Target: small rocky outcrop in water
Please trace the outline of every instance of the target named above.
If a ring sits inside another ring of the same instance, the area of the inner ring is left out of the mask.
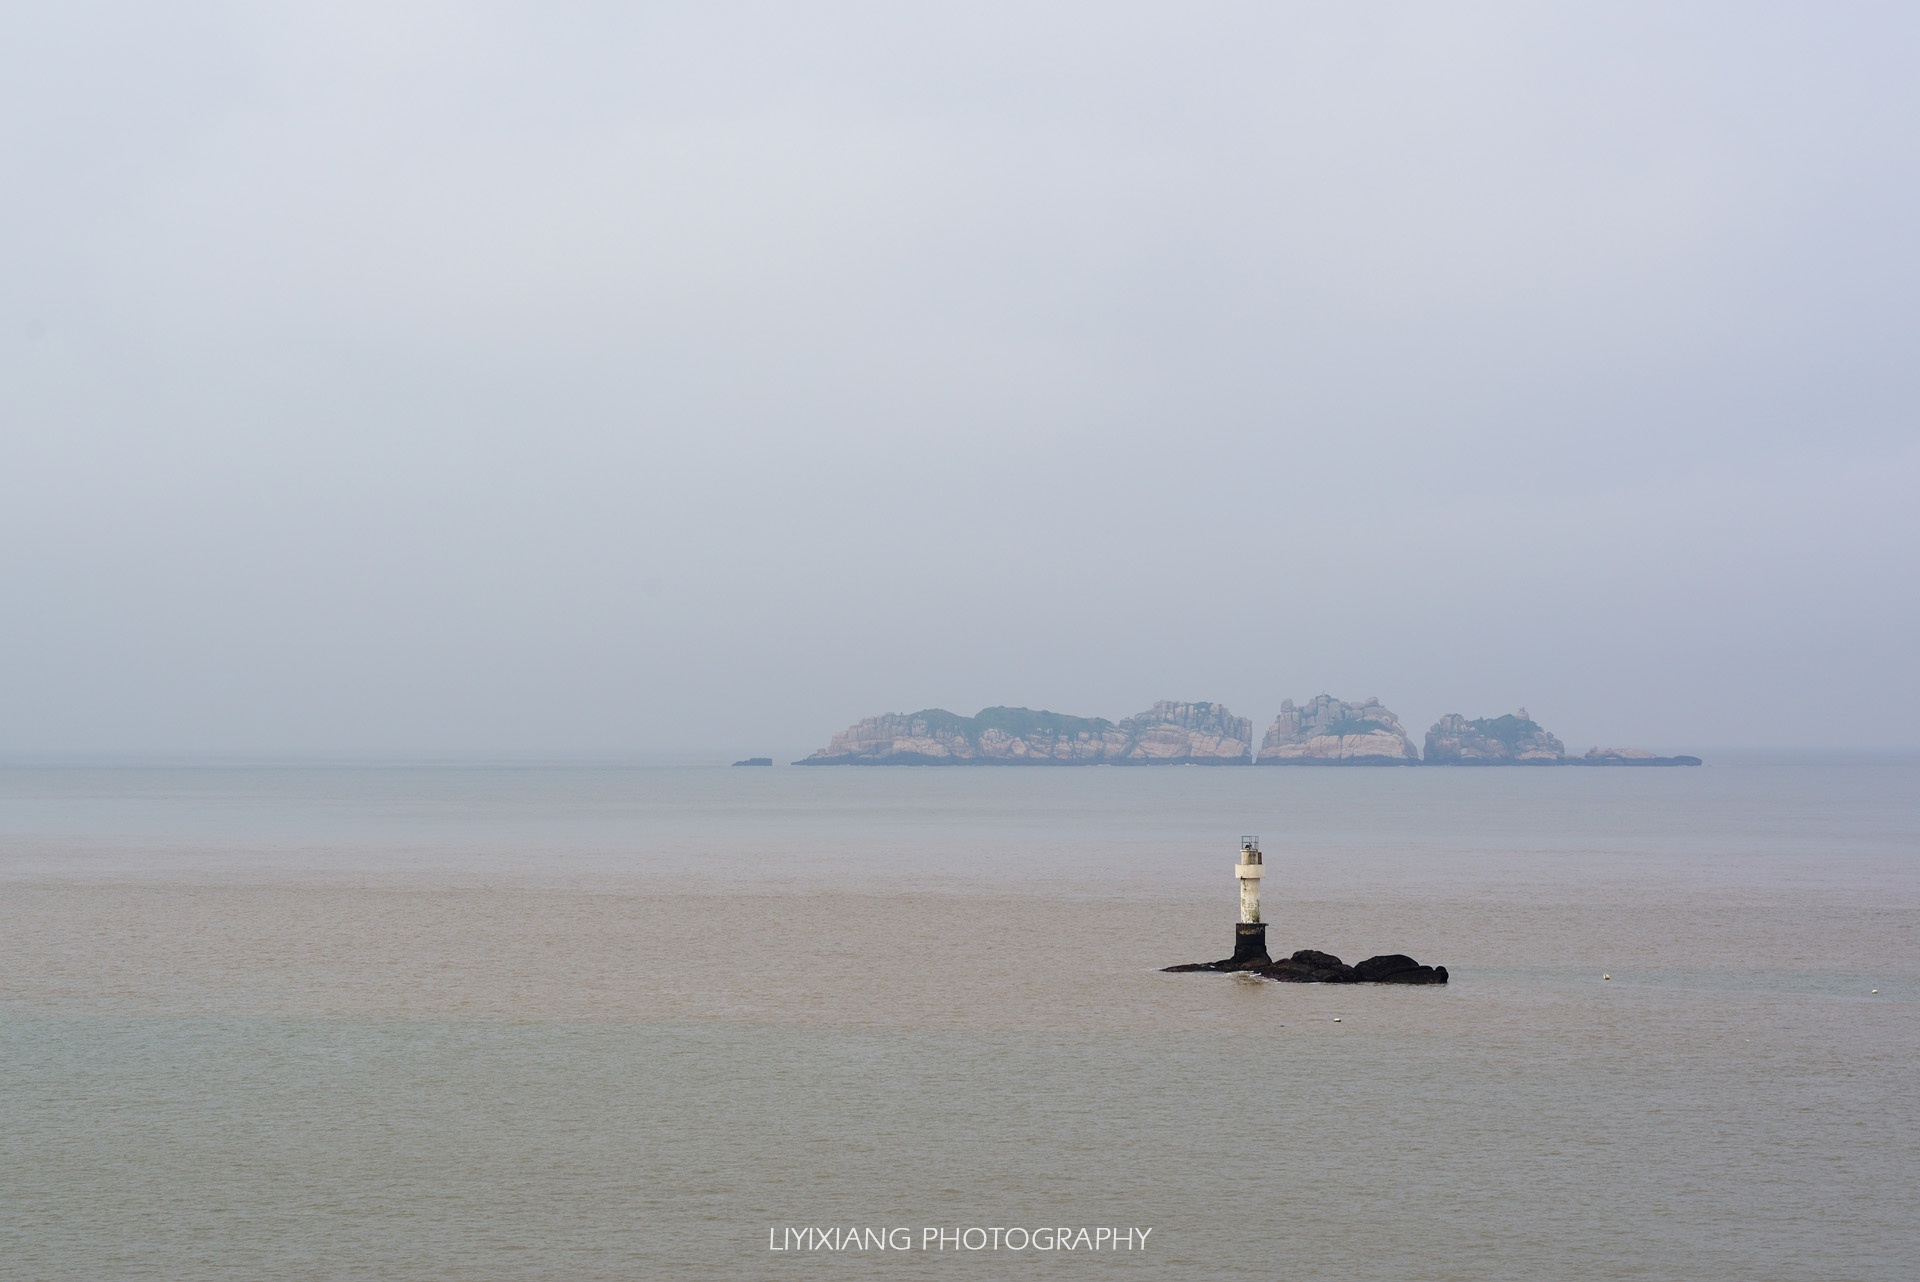
[[[1116,723],[1100,718],[1082,718],[1024,708],[993,707],[967,718],[939,709],[871,717],[833,736],[830,745],[795,764],[1081,765],[1092,764],[1246,764],[1250,758],[1252,721],[1234,716],[1221,703],[1161,701],[1145,712]]]
[[[1458,714],[1447,714],[1426,733],[1424,757],[1426,764],[1475,765],[1559,765],[1566,759],[1563,742],[1532,720],[1523,706],[1517,713],[1491,718],[1469,720]]]
[[[1373,697],[1357,704],[1322,695],[1297,708],[1291,699],[1285,701],[1266,735],[1256,761],[1263,765],[1419,765],[1419,754],[1394,714]]]
[[[1687,755],[1661,756],[1644,749],[1626,748],[1606,748],[1593,747],[1581,758],[1569,759],[1570,764],[1608,766],[1698,766],[1703,763],[1699,757]]]
[[[1186,964],[1163,968],[1169,972],[1231,972],[1251,974],[1281,982],[1314,983],[1366,983],[1422,985],[1445,985],[1449,978],[1446,968],[1424,966],[1407,956],[1398,954],[1374,956],[1352,966],[1345,965],[1337,956],[1314,950],[1302,950],[1278,961],[1235,962],[1230,959],[1217,962]]]

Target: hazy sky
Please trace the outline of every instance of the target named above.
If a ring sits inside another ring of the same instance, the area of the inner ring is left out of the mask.
[[[1920,19],[1910,5],[812,4],[8,4],[0,32],[0,751],[577,752],[800,749],[871,712],[1008,703],[1120,718],[1160,698],[1220,699],[1264,729],[1284,697],[1379,695],[1418,738],[1439,714],[1529,710],[1570,745],[1920,744],[1920,241]]]

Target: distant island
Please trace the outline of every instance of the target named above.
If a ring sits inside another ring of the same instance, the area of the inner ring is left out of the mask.
[[[1592,747],[1582,758],[1568,758],[1565,764],[1591,766],[1698,766],[1703,763],[1700,757],[1689,755],[1661,756],[1645,750],[1633,748],[1605,748]]]
[[[1298,709],[1291,699],[1283,700],[1281,710],[1267,732],[1257,759],[1260,765],[1418,765],[1421,757],[1395,715],[1374,697],[1355,704],[1321,694]]]
[[[1016,707],[989,707],[968,718],[942,709],[869,717],[834,735],[829,744],[794,765],[1129,765],[1394,766],[1443,765],[1496,766],[1681,766],[1702,764],[1696,756],[1663,756],[1638,748],[1593,748],[1583,757],[1568,757],[1561,741],[1531,719],[1524,707],[1514,714],[1470,720],[1456,713],[1443,717],[1426,733],[1424,757],[1393,713],[1374,697],[1353,703],[1322,694],[1300,705],[1285,699],[1255,755],[1251,720],[1235,716],[1220,703],[1164,701],[1119,722]],[[772,764],[767,758],[750,758],[735,765]]]
[[[1456,714],[1447,714],[1426,733],[1425,760],[1431,764],[1476,765],[1559,765],[1566,761],[1562,742],[1531,719],[1524,706],[1514,714],[1471,720]]]
[[[968,718],[941,709],[866,718],[834,736],[828,746],[794,764],[1049,765],[1246,764],[1250,758],[1252,722],[1232,716],[1222,704],[1163,701],[1144,712],[1118,722],[1009,707],[989,707]]]
[[[1561,741],[1531,719],[1524,706],[1515,713],[1488,719],[1468,720],[1455,713],[1444,717],[1426,734],[1426,764],[1471,765],[1699,766],[1702,759],[1689,755],[1663,756],[1638,748],[1590,748],[1584,757],[1568,758]]]

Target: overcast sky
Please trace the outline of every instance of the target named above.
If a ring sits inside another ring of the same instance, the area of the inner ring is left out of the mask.
[[[1118,719],[1162,698],[1220,699],[1264,729],[1283,698],[1380,696],[1418,738],[1439,714],[1529,710],[1572,747],[1920,744],[1920,241],[1920,18],[1905,5],[808,4],[125,4],[77,2],[0,10],[0,752],[575,753],[802,749],[864,714],[1009,703]]]

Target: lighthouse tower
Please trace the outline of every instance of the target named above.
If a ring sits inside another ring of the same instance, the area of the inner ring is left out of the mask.
[[[1259,890],[1264,873],[1263,859],[1258,836],[1242,836],[1239,863],[1234,867],[1240,890],[1241,911],[1236,933],[1232,963],[1266,965],[1271,961],[1266,948],[1264,923],[1261,919],[1259,905]]]

